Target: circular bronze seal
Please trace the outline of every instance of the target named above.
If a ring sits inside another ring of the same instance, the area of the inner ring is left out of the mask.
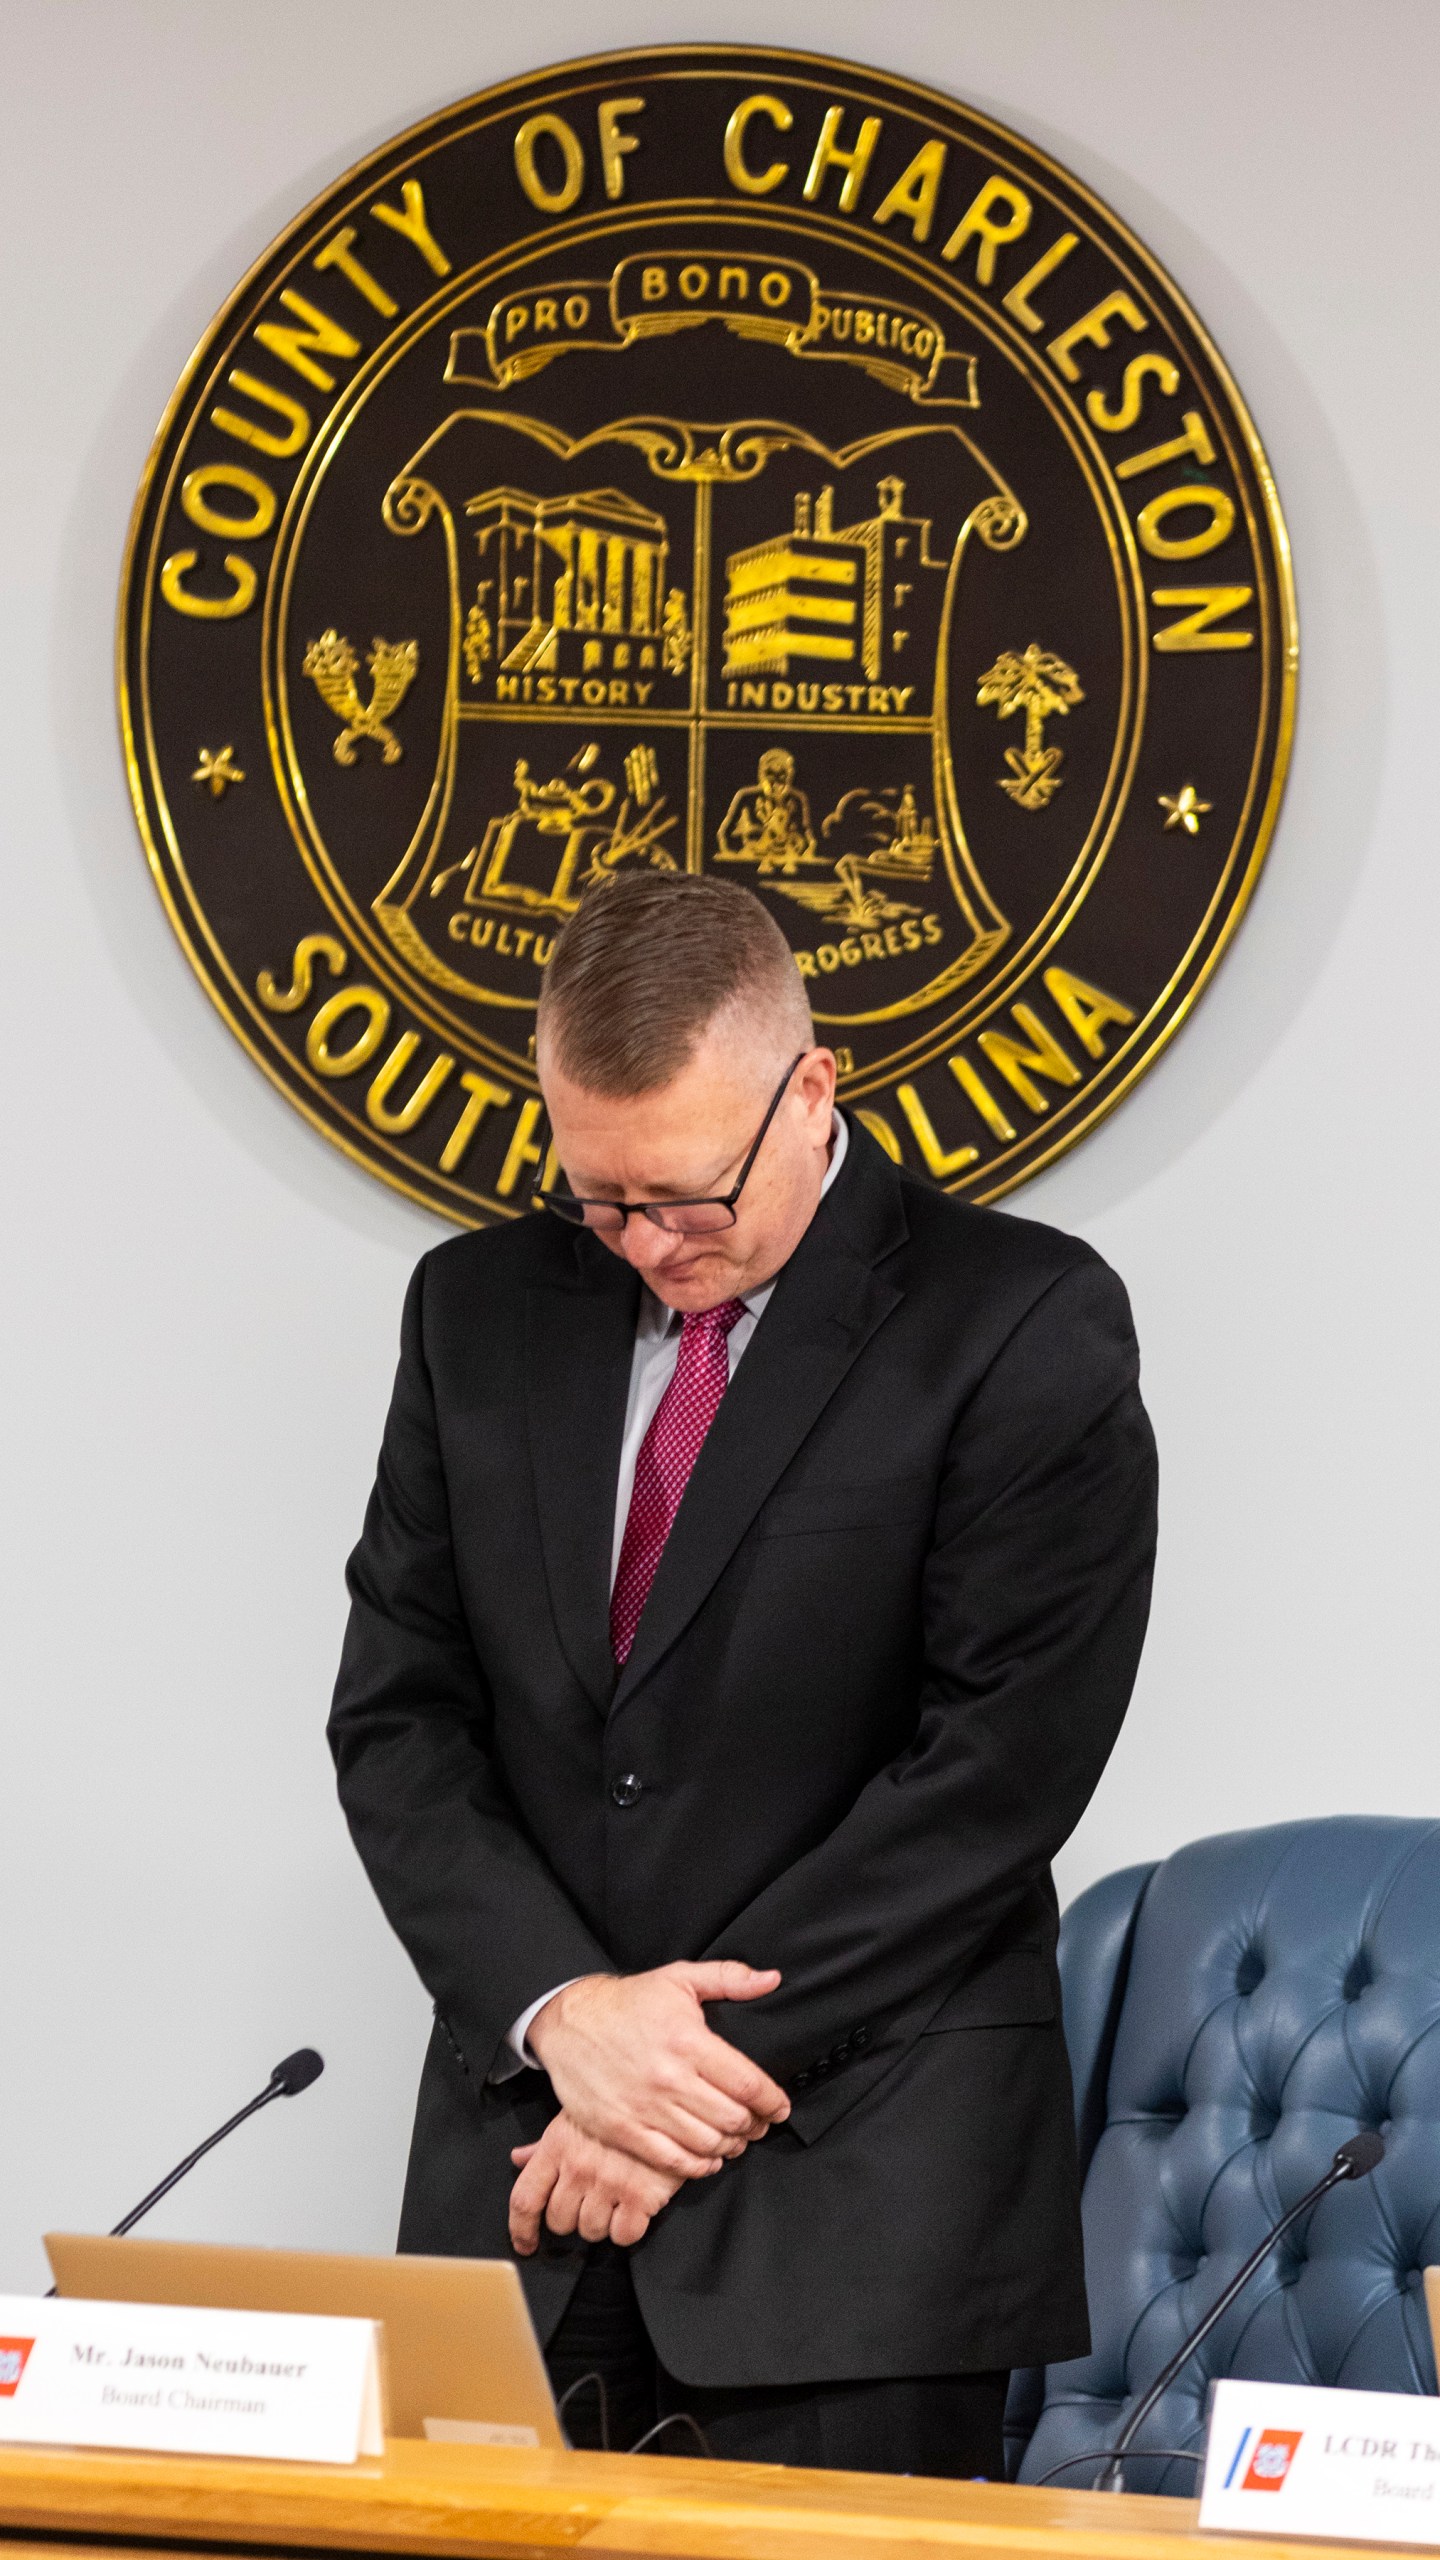
[[[1191,1008],[1242,914],[1273,826],[1291,737],[1296,633],[1285,533],[1263,449],[1224,365],[1180,293],[1120,222],[1042,152],[949,98],[853,65],[756,48],[690,47],[616,55],[555,69],[472,98],[379,151],[301,216],[232,295],[176,390],[140,491],[126,564],[120,643],[124,746],[146,850],[173,924],[228,1023],[311,1123],[381,1178],[462,1223],[521,1210],[546,1148],[532,1056],[536,997],[559,926],[626,866],[709,870],[752,887],[789,937],[849,1102],[894,1158],[954,1189],[993,1200],[1078,1140],[1129,1089]]]

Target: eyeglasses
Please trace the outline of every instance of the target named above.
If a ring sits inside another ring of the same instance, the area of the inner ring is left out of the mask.
[[[640,1215],[665,1232],[692,1235],[720,1230],[736,1224],[736,1206],[791,1079],[806,1052],[801,1052],[791,1061],[773,1095],[733,1187],[722,1197],[631,1202],[577,1197],[568,1190],[535,1189],[533,1200],[569,1223],[612,1235],[623,1230],[630,1215]]]

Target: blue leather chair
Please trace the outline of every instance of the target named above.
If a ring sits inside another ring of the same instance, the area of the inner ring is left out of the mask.
[[[1340,2141],[1366,2126],[1382,2132],[1387,2156],[1368,2180],[1333,2191],[1281,2244],[1150,2417],[1141,2445],[1199,2449],[1209,2381],[1223,2374],[1396,2392],[1436,2391],[1421,2269],[1440,2260],[1440,1822],[1344,1816],[1223,1835],[1107,1878],[1076,1899],[1061,1924],[1060,1965],[1084,2181],[1083,2210],[1093,2345],[1089,2357],[1014,2378],[1008,2421],[1012,2474],[1028,2482],[1112,2442],[1137,2400],[1274,2220],[1322,2174]],[[1130,2458],[1128,2488],[1190,2495],[1198,2477],[1192,2464]],[[1065,2486],[1093,2485],[1099,2463],[1065,2470]]]

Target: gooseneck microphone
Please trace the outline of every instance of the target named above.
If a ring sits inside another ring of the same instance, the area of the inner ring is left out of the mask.
[[[1124,2459],[1144,2423],[1184,2365],[1213,2330],[1279,2239],[1335,2186],[1368,2176],[1384,2158],[1385,2144],[1377,2132],[1365,2130],[1340,2145],[1326,2174],[1276,2221],[1202,2319],[1163,2368],[1133,2412],[1108,2457],[1097,2487],[1112,2492],[1124,2490]]]
[[[300,2048],[276,2064],[264,2089],[203,2141],[114,2226],[108,2236],[126,2236],[145,2215],[186,2176],[203,2157],[231,2134],[238,2126],[277,2098],[297,2095],[312,2085],[325,2069],[323,2058],[314,2048]],[[58,2288],[51,2286],[48,2293],[53,2296]]]
[[[301,2093],[320,2076],[324,2068],[323,2057],[312,2048],[302,2048],[284,2058],[274,2068],[264,2089],[183,2159],[112,2230],[108,2236],[124,2236],[193,2169],[200,2159],[232,2133],[238,2126],[274,2100]]]

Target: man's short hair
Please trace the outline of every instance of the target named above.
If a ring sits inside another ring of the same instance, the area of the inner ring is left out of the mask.
[[[689,874],[645,870],[624,874],[590,893],[559,936],[543,980],[537,1032],[566,1076],[588,1092],[630,1098],[666,1085],[685,1067],[710,1023],[730,1005],[775,1018],[781,1039],[799,1050],[815,1038],[805,988],[784,933],[756,897],[737,885]]]

